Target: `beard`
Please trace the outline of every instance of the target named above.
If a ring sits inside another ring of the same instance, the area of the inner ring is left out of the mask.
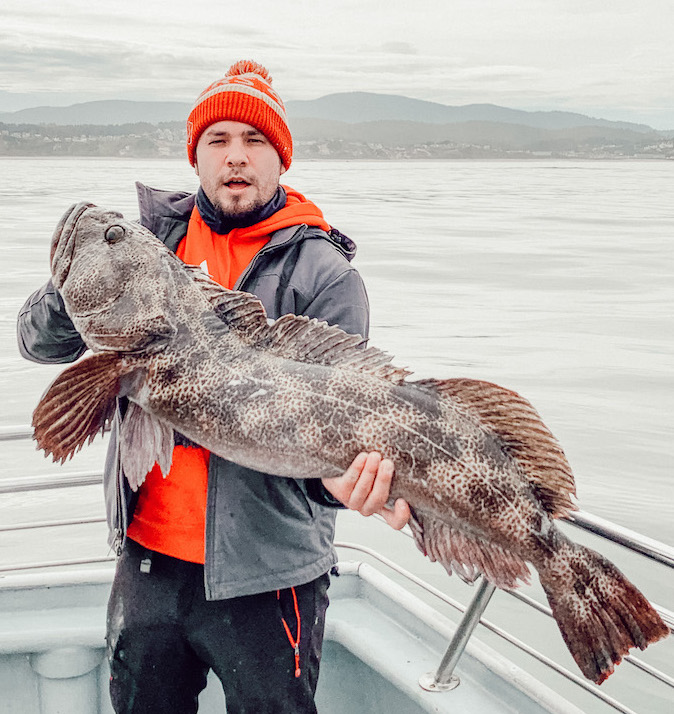
[[[237,197],[233,197],[225,207],[219,200],[212,202],[215,212],[216,220],[224,222],[233,221],[246,223],[257,216],[258,212],[270,201],[258,198],[248,202]]]
[[[266,219],[285,206],[286,200],[286,193],[282,187],[277,186],[271,198],[257,196],[247,199],[238,196],[228,197],[224,202],[219,200],[217,195],[214,201],[208,197],[202,186],[197,193],[196,203],[201,216],[210,228],[220,234],[224,234],[235,228],[242,228],[250,226]]]

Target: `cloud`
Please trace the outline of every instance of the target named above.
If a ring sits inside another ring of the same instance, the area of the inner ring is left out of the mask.
[[[77,0],[4,0],[0,44],[0,111],[4,109],[3,93],[81,94],[79,100],[113,98],[191,101],[208,83],[222,76],[233,60],[253,58],[269,67],[276,88],[285,99],[309,99],[339,91],[369,91],[410,96],[449,104],[494,103],[517,107],[536,105],[543,108],[569,107],[583,112],[588,104],[661,110],[674,115],[670,96],[673,84],[674,50],[670,35],[674,12],[671,0],[649,0],[649,13],[629,0],[516,0],[505,4],[500,0],[425,0],[423,19],[416,4],[391,0],[383,13],[380,4],[341,0],[330,3],[295,0],[292,13],[278,0],[260,0],[254,5],[191,0],[187,10],[182,0],[117,0],[108,4]],[[301,14],[311,15],[311,24],[296,21]]]
[[[36,5],[35,0],[22,0],[21,4],[10,1],[6,13],[3,7],[3,23],[0,34],[0,89],[12,93],[84,90],[97,97],[120,96],[130,97],[130,93],[143,93],[149,99],[178,92],[180,99],[192,99],[204,84],[222,75],[233,60],[270,46],[267,30],[250,23],[220,22],[216,31],[181,13],[157,14],[151,3],[138,3],[119,0],[112,4],[85,4],[76,0],[57,0],[47,5]]]
[[[32,92],[75,91],[86,87],[89,93],[98,97],[128,97],[137,93],[148,99],[171,98],[192,100],[205,84],[222,75],[237,56],[232,53],[232,45],[208,48],[188,46],[177,51],[160,46],[114,38],[85,38],[72,34],[54,36],[46,35],[28,40],[23,36],[0,32],[0,74],[4,79],[0,86],[1,90],[20,93],[28,89]],[[246,48],[248,57],[253,43],[247,41]]]

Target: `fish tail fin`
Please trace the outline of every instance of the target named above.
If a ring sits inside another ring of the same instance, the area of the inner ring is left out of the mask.
[[[631,647],[644,649],[650,644],[669,635],[669,629],[647,599],[612,563],[591,549],[566,540],[544,566],[538,568],[541,582],[564,640],[578,666],[587,678],[600,685],[611,673]]]

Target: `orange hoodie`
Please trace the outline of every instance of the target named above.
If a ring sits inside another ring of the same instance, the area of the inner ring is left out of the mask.
[[[146,548],[190,562],[204,563],[205,521],[207,493],[209,452],[202,448],[175,446],[173,454],[173,462],[169,474],[163,479],[157,463],[149,473],[139,492],[138,501],[128,531],[128,536]],[[186,235],[175,253],[186,263],[199,266],[221,285],[230,289],[255,256],[269,241],[271,233],[285,227],[305,224],[329,231],[330,227],[319,208],[301,194],[284,185],[287,197],[285,206],[270,217],[249,227],[235,228],[225,235],[214,233],[203,220],[196,207],[192,211]]]

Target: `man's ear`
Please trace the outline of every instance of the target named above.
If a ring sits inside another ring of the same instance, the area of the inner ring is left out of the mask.
[[[195,155],[194,165],[194,169],[196,176],[200,176],[199,175],[198,165],[197,160]]]

